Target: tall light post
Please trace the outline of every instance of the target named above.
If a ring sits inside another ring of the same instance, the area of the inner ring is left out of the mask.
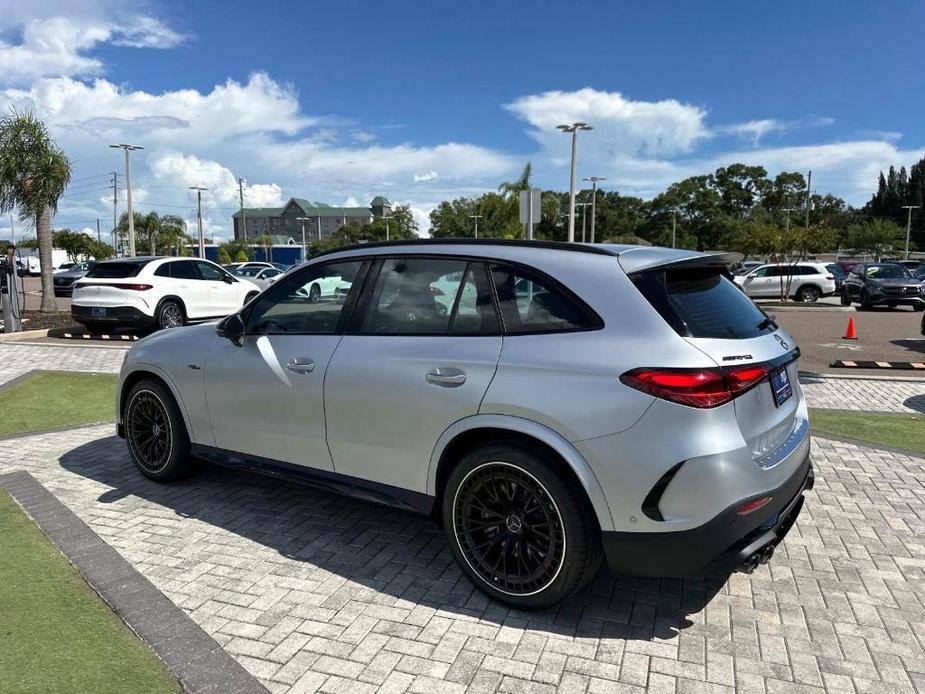
[[[302,257],[302,263],[306,263],[306,252],[305,229],[305,222],[311,219],[307,217],[297,217],[295,220],[300,222],[301,228],[301,235]]]
[[[320,242],[322,239],[321,214],[320,216],[320,213],[317,217],[317,225],[318,241]]]
[[[478,220],[484,215],[475,214],[477,215],[470,215],[468,216],[474,220],[474,238],[478,240]]]
[[[136,253],[135,248],[135,238],[132,199],[131,180],[131,163],[130,154],[132,151],[145,149],[143,146],[128,144],[111,144],[110,148],[120,148],[124,150],[125,156],[125,171],[127,206],[129,246],[129,256],[134,257]]]
[[[582,229],[581,242],[584,243],[586,242],[586,218],[587,208],[591,203],[586,202],[584,203],[576,203],[576,207],[582,207]]]
[[[391,240],[390,239],[390,235],[389,222],[391,215],[383,215],[382,219],[383,218],[385,222],[386,240],[387,241]]]
[[[596,197],[597,183],[606,180],[606,177],[593,176],[592,176],[582,178],[584,180],[592,182],[592,215],[591,220],[590,243],[595,244],[595,230],[596,208]]]
[[[197,208],[198,230],[198,235],[199,259],[205,259],[205,253],[203,231],[202,225],[201,202],[201,191],[208,190],[207,188],[198,186],[190,186],[189,189],[197,191]]]
[[[920,205],[907,205],[901,207],[907,210],[907,224],[905,246],[905,252],[904,257],[907,261],[909,258],[909,252],[911,228],[911,218],[912,210],[920,208]]]
[[[593,127],[583,122],[576,122],[570,125],[566,124],[556,126],[558,130],[572,135],[571,148],[570,196],[569,213],[568,238],[568,242],[574,242],[575,220],[576,168],[577,146],[577,132],[580,130],[592,130]]]

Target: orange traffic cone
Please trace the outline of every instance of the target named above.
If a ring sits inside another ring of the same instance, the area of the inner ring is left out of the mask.
[[[847,327],[846,332],[842,339],[851,340],[858,340],[854,319],[852,316],[849,320]]]

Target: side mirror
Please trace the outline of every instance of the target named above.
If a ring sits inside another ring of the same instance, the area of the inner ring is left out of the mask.
[[[230,284],[236,282],[235,278],[228,274],[224,274],[223,273],[222,278],[224,282]]]
[[[216,334],[229,340],[234,344],[240,347],[244,345],[245,325],[240,313],[234,313],[223,320],[216,326]]]

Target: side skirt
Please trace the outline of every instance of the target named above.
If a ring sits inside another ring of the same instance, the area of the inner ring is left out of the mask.
[[[191,445],[191,455],[222,466],[247,470],[285,479],[356,498],[386,505],[422,514],[430,514],[434,506],[434,497],[398,487],[370,481],[330,471],[311,468],[252,455],[239,453],[215,447],[195,443]]]

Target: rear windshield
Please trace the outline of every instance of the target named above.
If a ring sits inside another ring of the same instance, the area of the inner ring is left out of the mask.
[[[633,274],[631,278],[636,286],[649,302],[670,325],[681,335],[687,337],[729,339],[747,339],[773,332],[777,327],[735,284],[716,269],[693,269],[689,270],[657,270]]]
[[[117,262],[106,262],[97,264],[86,276],[88,278],[123,278],[136,277],[147,262]]]

